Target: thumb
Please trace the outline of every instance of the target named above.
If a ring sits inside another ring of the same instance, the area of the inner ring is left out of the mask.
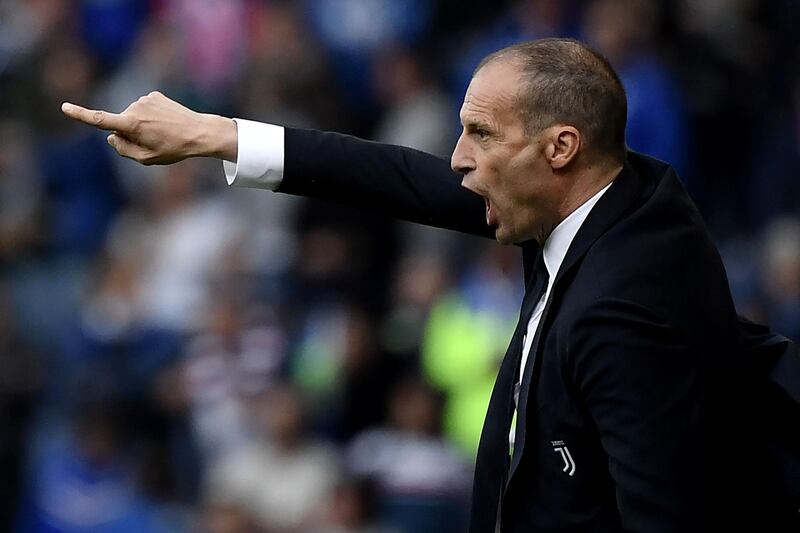
[[[133,159],[138,161],[140,156],[141,148],[137,145],[124,137],[116,133],[113,133],[107,136],[107,143],[112,146],[116,151],[121,156]]]

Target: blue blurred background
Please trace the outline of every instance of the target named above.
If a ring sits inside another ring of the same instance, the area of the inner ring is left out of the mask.
[[[725,260],[739,312],[800,339],[800,3],[792,0],[493,0],[0,0],[0,531],[39,532],[463,532],[475,450],[494,375],[515,321],[522,289],[517,249],[303,199],[226,187],[219,161],[192,160],[167,168],[143,167],[115,156],[100,133],[63,119],[58,106],[64,100],[119,111],[150,90],[159,90],[194,109],[290,125],[332,129],[448,155],[458,134],[457,110],[473,68],[484,54],[518,40],[567,35],[585,40],[607,55],[623,79],[629,98],[628,144],[674,163],[703,214]]]

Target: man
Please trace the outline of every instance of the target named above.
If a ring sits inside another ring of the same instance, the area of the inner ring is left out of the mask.
[[[749,370],[723,266],[696,210],[669,165],[625,149],[626,99],[620,81],[605,59],[575,40],[549,39],[516,45],[492,54],[480,64],[470,84],[460,114],[463,130],[451,158],[452,172],[445,160],[413,150],[367,142],[338,134],[293,129],[198,114],[154,92],[117,115],[64,104],[66,115],[112,132],[108,142],[122,155],[147,164],[167,164],[192,156],[222,157],[229,183],[329,199],[389,213],[400,218],[485,236],[522,247],[526,292],[519,321],[500,370],[487,414],[477,458],[470,531],[662,531],[679,532],[721,530],[731,523],[746,531],[774,531],[780,524],[758,437],[749,430],[755,404],[747,395]]]

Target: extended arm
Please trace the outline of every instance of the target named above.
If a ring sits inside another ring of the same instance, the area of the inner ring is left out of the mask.
[[[285,132],[285,163],[284,178],[277,191],[332,200],[341,203],[385,213],[401,219],[492,238],[495,232],[485,224],[483,199],[460,186],[461,176],[450,169],[449,161],[417,150],[367,141],[340,134],[287,128]]]
[[[492,238],[495,234],[484,222],[484,204],[480,197],[461,187],[461,176],[451,170],[447,160],[415,150],[367,141],[340,134],[286,128],[284,162],[278,191],[330,200],[391,215],[401,219]],[[170,164],[190,157],[207,156],[235,162],[240,155],[236,123],[228,118],[194,112],[155,91],[136,101],[120,114],[87,109],[66,103],[62,108],[68,116],[92,126],[111,131],[108,141],[119,154],[145,164]]]

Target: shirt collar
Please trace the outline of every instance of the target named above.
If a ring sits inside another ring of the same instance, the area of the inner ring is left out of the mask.
[[[549,283],[552,284],[573,240],[583,223],[594,206],[613,183],[612,181],[593,196],[576,209],[561,222],[556,227],[545,241],[543,251],[543,259],[549,275]]]

